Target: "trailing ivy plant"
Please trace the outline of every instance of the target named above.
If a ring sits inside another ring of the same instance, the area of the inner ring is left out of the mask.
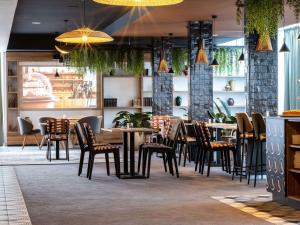
[[[112,49],[102,49],[83,47],[85,48],[76,49],[71,52],[66,60],[69,66],[75,68],[81,72],[85,72],[88,70],[93,72],[97,72],[108,73],[116,68],[122,69],[128,73],[136,74],[137,76],[142,75],[144,68],[144,54],[143,50],[139,49],[126,48]]]
[[[220,65],[214,68],[214,72],[218,75],[220,75],[224,76],[228,75],[230,76],[238,73],[240,69],[240,63],[238,60],[242,50],[238,48],[218,48],[215,52],[215,56],[219,64]]]
[[[182,74],[182,72],[185,68],[185,64],[187,61],[187,53],[186,49],[182,48],[175,47],[177,48],[173,48],[171,53],[172,55],[172,67],[175,73],[175,74],[180,75]]]

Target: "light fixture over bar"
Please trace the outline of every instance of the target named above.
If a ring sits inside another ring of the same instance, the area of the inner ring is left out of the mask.
[[[102,43],[114,41],[112,37],[105,33],[100,31],[96,31],[86,27],[83,27],[78,29],[67,32],[64,33],[55,38],[56,41],[60,42],[76,44],[89,44]]]
[[[92,0],[94,1],[101,4],[111,5],[122,6],[162,6],[178,4],[184,1],[182,0]]]

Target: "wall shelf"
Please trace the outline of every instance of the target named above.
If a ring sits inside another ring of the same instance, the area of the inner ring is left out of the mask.
[[[293,144],[288,146],[291,147],[289,148],[296,150],[300,150],[300,145],[297,145]]]
[[[245,93],[246,95],[246,92],[244,91],[214,91],[216,90],[212,91],[215,93]]]
[[[289,169],[289,172],[296,173],[296,174],[300,174],[300,169]]]
[[[244,79],[247,77],[243,76],[213,76],[213,78],[224,78],[222,79],[227,78],[225,79],[229,78],[236,79],[236,78],[240,78]]]
[[[102,107],[105,109],[140,109],[143,107],[141,106],[134,107],[130,106],[119,106],[115,107]]]

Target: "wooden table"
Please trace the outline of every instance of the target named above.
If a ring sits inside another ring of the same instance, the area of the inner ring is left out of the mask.
[[[144,178],[146,177],[140,175],[135,172],[135,151],[134,147],[135,139],[135,133],[149,133],[158,132],[158,130],[150,128],[115,128],[107,129],[103,128],[102,131],[115,132],[122,132],[123,134],[123,152],[124,168],[124,172],[121,177],[121,178],[130,179]],[[130,170],[128,174],[128,170],[128,149],[130,155],[129,158]],[[130,143],[129,150],[128,147],[128,136],[129,138],[129,145]]]
[[[218,129],[222,129],[235,130],[237,129],[237,125],[236,123],[232,124],[222,123],[206,123],[207,127]]]

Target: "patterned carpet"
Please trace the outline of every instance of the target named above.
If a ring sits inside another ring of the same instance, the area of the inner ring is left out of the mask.
[[[277,202],[272,201],[271,195],[261,195],[257,196],[237,196],[215,197],[211,197],[217,200],[230,206],[235,208],[271,223],[281,225],[285,225],[300,224],[300,211],[288,206],[283,205]]]

